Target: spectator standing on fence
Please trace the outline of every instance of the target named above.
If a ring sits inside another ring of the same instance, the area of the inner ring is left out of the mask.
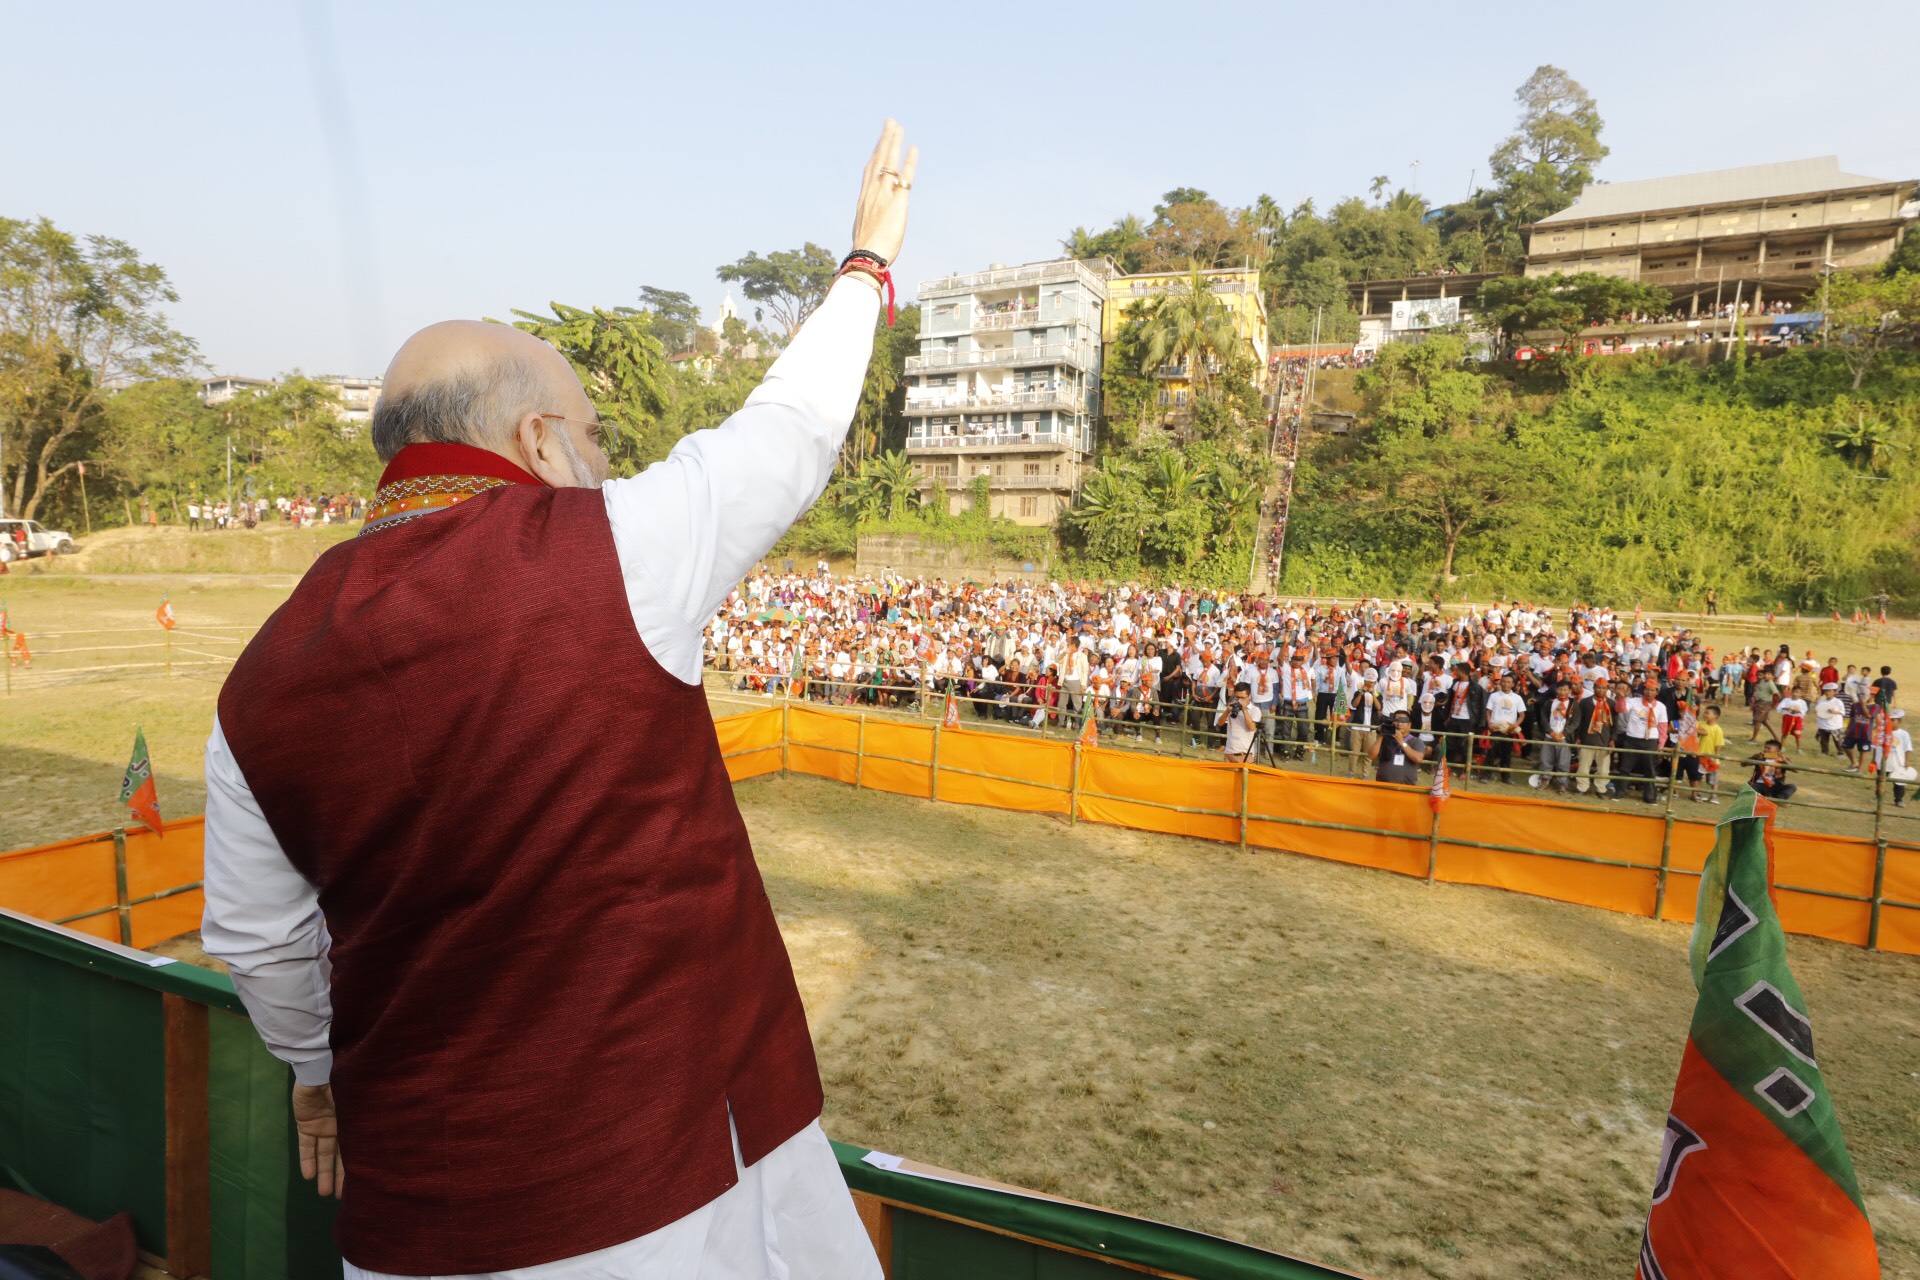
[[[419,332],[394,357],[370,432],[386,468],[374,519],[318,562],[234,665],[207,747],[204,947],[225,960],[261,1039],[295,1071],[294,1116],[301,1167],[332,1195],[353,1166],[335,1225],[347,1277],[540,1275],[550,1280],[640,1280],[669,1273],[762,1280],[877,1280],[882,1272],[818,1120],[823,1094],[803,1008],[699,683],[703,627],[737,582],[826,488],[861,394],[887,269],[900,244],[915,161],[890,121],[863,177],[851,256],[761,384],[721,427],[690,433],[640,476],[609,481],[600,420],[571,366],[553,347],[510,327],[455,320]],[[422,511],[407,499],[424,488],[453,500]]]
[[[1376,679],[1371,673],[1360,676],[1360,687],[1348,705],[1346,727],[1346,777],[1354,777],[1357,772],[1365,774],[1359,762],[1363,757],[1369,760],[1376,759],[1378,747],[1377,740],[1381,717],[1379,697],[1375,689]]]
[[[1215,723],[1217,728],[1224,727],[1223,754],[1227,762],[1244,763],[1250,759],[1260,718],[1259,710],[1253,705],[1250,684],[1242,682],[1235,685],[1231,695],[1216,716]]]
[[[1075,635],[1069,640],[1065,664],[1062,670],[1061,699],[1062,712],[1072,723],[1081,719],[1089,674],[1089,661],[1081,636]]]

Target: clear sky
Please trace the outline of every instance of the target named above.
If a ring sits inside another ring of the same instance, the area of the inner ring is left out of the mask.
[[[1614,181],[1836,153],[1847,170],[1885,178],[1920,177],[1911,52],[1920,42],[1920,6],[1909,0],[1636,7],[1162,3],[768,4],[761,0],[656,4],[261,0],[170,4],[0,0],[0,216],[49,216],[66,230],[120,236],[168,270],[182,298],[172,314],[214,372],[378,373],[404,335],[433,320],[544,306],[632,303],[641,283],[688,291],[711,318],[722,294],[716,264],[811,239],[843,253],[859,169],[885,115],[897,115],[924,153],[901,279],[1052,256],[1073,225],[1101,226],[1185,184],[1237,205],[1267,191],[1287,207],[1309,195],[1324,205],[1384,174],[1440,203],[1459,198],[1514,119],[1513,90],[1542,62],[1564,66],[1598,98],[1612,152],[1598,174]]]

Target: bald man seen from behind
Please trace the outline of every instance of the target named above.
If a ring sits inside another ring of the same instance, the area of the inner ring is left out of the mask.
[[[341,1201],[336,1232],[348,1279],[417,1276],[576,1280],[857,1280],[882,1274],[818,1122],[823,1097],[803,1009],[716,741],[700,680],[702,627],[736,583],[824,490],[862,389],[883,281],[902,241],[916,156],[889,120],[863,176],[850,254],[828,294],[739,411],[633,479],[610,479],[598,416],[567,361],[537,338],[504,326],[450,320],[414,334],[391,362],[372,433],[386,470],[361,534],[324,555],[246,649],[223,688],[208,748],[204,948],[224,960],[267,1048],[292,1066],[302,1172]]]

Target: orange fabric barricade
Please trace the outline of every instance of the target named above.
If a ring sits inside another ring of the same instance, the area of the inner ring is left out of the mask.
[[[0,854],[0,906],[45,920],[59,920],[116,905],[116,878],[113,841],[110,835],[98,835]],[[117,924],[108,919],[108,931],[103,933],[90,922],[77,923],[72,927],[118,940]],[[187,879],[198,880],[198,872]]]
[[[1659,855],[1664,831],[1663,819],[1605,812],[1578,813],[1536,800],[1458,792],[1441,809],[1435,879],[1448,882],[1484,885],[1642,916],[1652,916],[1657,892]],[[1453,842],[1449,839],[1518,846],[1576,857],[1557,857],[1475,848]],[[1575,860],[1584,855],[1636,864],[1630,867],[1607,866]]]
[[[796,704],[788,709],[787,729],[788,739],[787,757],[789,770],[828,778],[851,784],[856,778],[856,755],[859,745],[859,724],[858,719]]]
[[[1022,811],[1066,815],[1069,811],[1072,776],[1072,751],[1069,743],[1032,740],[994,733],[947,730],[941,733],[938,786],[940,800]]]
[[[931,727],[870,719],[866,724],[863,765],[859,782],[862,787],[921,798],[931,798],[932,762],[934,731]]]
[[[1316,777],[1256,767],[1249,774],[1248,844],[1419,876],[1426,875],[1431,811],[1426,788]],[[1255,818],[1255,814],[1372,829],[1383,834],[1337,830]]]
[[[1121,750],[1081,748],[1079,816],[1087,820],[1134,829],[1238,843],[1240,837],[1241,767],[1219,763],[1160,758]],[[1217,811],[1212,813],[1184,812],[1180,809]],[[1179,807],[1161,808],[1138,801]]]
[[[939,727],[804,704],[787,704],[715,719],[715,731],[732,780],[790,770],[891,793],[1026,812],[1068,815],[1108,825],[1235,843],[1247,844],[1424,877],[1435,827],[1426,789],[1076,745],[1063,741]],[[1435,879],[1498,888],[1636,915],[1655,914],[1663,839],[1670,845],[1662,919],[1692,922],[1699,874],[1716,835],[1713,823],[1676,819],[1669,834],[1663,814],[1577,809],[1530,797],[1475,792],[1458,792],[1441,808],[1433,851]],[[1787,931],[1862,945],[1870,939],[1877,844],[1870,840],[1777,829],[1773,834],[1775,901]],[[70,926],[101,938],[118,939],[113,838],[102,834],[0,855],[0,906],[52,921],[99,912]],[[126,832],[128,899],[137,899],[195,883],[202,877],[202,820],[189,817],[171,826],[165,838],[139,828]],[[1877,946],[1883,950],[1920,955],[1920,846],[1888,843]],[[196,889],[130,907],[134,946],[146,946],[198,927],[204,896]],[[1514,851],[1478,848],[1462,841],[1513,847]]]
[[[715,730],[730,778],[736,782],[748,778],[782,770],[782,712],[778,707],[716,719]]]

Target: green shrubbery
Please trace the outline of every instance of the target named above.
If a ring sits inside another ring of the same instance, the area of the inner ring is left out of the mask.
[[[1702,367],[1655,354],[1571,363],[1561,392],[1543,402],[1515,397],[1527,388],[1498,373],[1471,372],[1448,337],[1420,347],[1389,348],[1378,368],[1360,381],[1372,414],[1355,437],[1323,439],[1310,449],[1298,475],[1281,592],[1524,597],[1670,605],[1716,587],[1725,605],[1845,611],[1883,589],[1904,603],[1920,600],[1920,477],[1911,448],[1920,415],[1920,356],[1890,352],[1858,389],[1840,352],[1807,348]],[[1445,527],[1431,490],[1436,459],[1460,468],[1455,492],[1495,479],[1508,498],[1491,514],[1459,535],[1451,577],[1445,576]]]

